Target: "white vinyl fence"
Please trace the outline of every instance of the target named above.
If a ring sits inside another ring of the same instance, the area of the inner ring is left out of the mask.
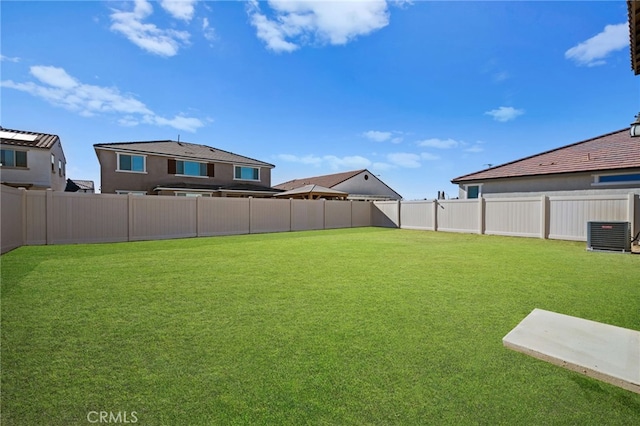
[[[636,193],[624,194],[571,196],[550,196],[511,198],[482,198],[470,200],[440,200],[399,202],[383,201],[375,201],[372,213],[372,225],[377,226],[452,232],[459,232],[583,241],[587,239],[587,221],[621,221],[630,222],[633,234],[640,232],[640,199]]]
[[[513,198],[482,198],[471,200],[385,201],[377,202],[243,198],[205,198],[71,193],[48,191],[29,191],[1,185],[1,248],[3,253],[23,245],[33,245],[129,241],[206,236],[294,231],[373,226],[411,229],[586,241],[587,221],[630,221],[633,234],[640,232],[640,198],[638,194],[585,195],[581,196],[548,196]]]
[[[0,202],[2,214],[0,239],[3,253],[23,245],[61,244],[129,241],[239,234],[263,233],[371,226],[371,203],[358,201],[292,200],[251,198],[179,197],[73,193],[49,191],[28,191],[2,185]]]

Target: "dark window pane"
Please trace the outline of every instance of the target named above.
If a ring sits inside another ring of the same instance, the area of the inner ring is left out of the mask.
[[[15,154],[15,165],[18,167],[27,167],[27,152],[25,151],[16,151]]]
[[[618,175],[600,176],[599,181],[601,183],[610,183],[623,182],[640,181],[640,174],[621,174],[623,175]]]
[[[131,170],[131,156],[127,155],[121,155],[119,156],[120,160],[119,169],[122,170]]]
[[[1,149],[1,156],[0,160],[2,165],[5,166],[11,167],[15,166],[14,157],[14,151],[12,150],[7,150],[3,149],[2,151]]]

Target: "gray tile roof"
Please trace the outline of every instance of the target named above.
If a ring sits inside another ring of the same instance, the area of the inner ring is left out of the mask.
[[[285,190],[287,191],[311,184],[319,185],[327,188],[331,188],[367,170],[365,169],[361,169],[359,170],[351,171],[305,178],[291,180],[274,186],[274,188]]]
[[[163,141],[130,142],[116,143],[103,143],[94,145],[94,149],[103,149],[151,155],[159,155],[173,157],[229,163],[273,168],[275,165],[237,154],[216,148],[204,145],[168,140]]]
[[[55,145],[59,141],[59,137],[56,135],[36,132],[10,129],[0,127],[0,143],[8,145],[49,149]],[[34,139],[32,140],[25,140],[27,139]]]
[[[489,179],[545,175],[566,173],[608,171],[636,168],[640,167],[640,137],[630,137],[629,128],[621,130],[562,147],[518,160],[477,172],[458,177],[452,180],[455,185],[456,183]]]

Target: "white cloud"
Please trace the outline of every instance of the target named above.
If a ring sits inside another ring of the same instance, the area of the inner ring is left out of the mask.
[[[332,155],[319,156],[309,155],[301,157],[299,156],[288,154],[281,154],[276,157],[283,161],[298,163],[306,165],[312,165],[316,167],[327,167],[333,170],[364,169],[371,166],[372,162],[366,158],[361,156],[348,156],[340,157]]]
[[[391,132],[387,131],[380,131],[370,130],[363,133],[362,136],[370,140],[377,142],[384,142],[388,141],[395,144],[401,143],[403,141],[403,137],[399,136],[402,132],[395,131]]]
[[[394,165],[406,168],[417,168],[421,167],[420,159],[422,159],[421,155],[416,154],[412,153],[391,153],[387,155],[387,160]]]
[[[202,23],[202,28],[204,36],[208,41],[212,42],[216,40],[216,34],[215,30],[211,27],[209,23],[208,18],[204,17]]]
[[[327,1],[271,0],[267,2],[274,16],[271,20],[261,10],[258,0],[251,0],[247,8],[252,24],[256,29],[258,38],[264,41],[269,49],[278,52],[291,52],[308,43],[328,43],[334,45],[344,45],[359,36],[369,34],[388,25],[389,19],[386,0],[353,0],[337,2]]]
[[[516,109],[512,107],[506,107],[502,106],[500,107],[486,112],[483,114],[492,116],[495,120],[501,122],[505,122],[513,120],[524,113],[524,110],[520,109]]]
[[[440,157],[429,153],[424,152],[420,154],[421,159],[429,161],[435,161],[440,159]]]
[[[195,4],[198,0],[161,0],[160,3],[161,7],[164,9],[176,19],[184,20],[184,21],[188,22],[192,19],[195,12]]]
[[[144,50],[157,55],[168,57],[176,55],[180,47],[189,42],[189,33],[185,31],[179,31],[171,29],[161,29],[153,24],[142,22],[153,13],[153,8],[147,0],[136,0],[133,11],[129,12],[113,9],[113,13],[110,16],[112,20],[111,30],[122,34],[133,43]]]
[[[373,141],[379,142],[383,142],[388,140],[391,138],[392,134],[391,132],[386,132],[370,130],[370,131],[365,132],[364,131],[363,136]]]
[[[506,71],[499,71],[501,72],[494,73],[492,77],[494,82],[499,83],[504,81],[510,78],[510,74]]]
[[[122,94],[117,88],[109,87],[104,87],[82,83],[67,73],[64,69],[51,66],[31,66],[30,71],[31,75],[37,79],[38,83],[33,82],[17,83],[11,80],[1,81],[0,86],[22,91],[45,100],[53,105],[61,107],[78,113],[83,116],[93,116],[101,114],[124,114],[118,121],[123,126],[134,126],[141,122],[161,126],[167,126],[182,130],[194,132],[205,124],[199,119],[178,115],[170,119],[158,115],[152,111],[142,102],[130,95]]]
[[[444,139],[432,138],[424,140],[418,142],[417,145],[423,147],[429,147],[441,149],[445,149],[454,148],[460,145],[462,143],[452,139]]]
[[[583,42],[569,49],[565,53],[565,58],[574,61],[579,65],[583,65],[591,67],[605,64],[605,59],[610,53],[629,47],[629,32],[627,23],[612,25],[606,25],[603,31]]]
[[[0,60],[2,61],[13,62],[15,63],[20,62],[20,58],[18,57],[8,57],[4,55],[0,55]]]
[[[481,146],[485,143],[481,141],[477,141],[476,143],[469,147],[464,149],[465,152],[474,153],[484,152],[484,148]]]

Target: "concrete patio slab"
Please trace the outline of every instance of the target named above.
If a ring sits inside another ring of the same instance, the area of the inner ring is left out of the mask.
[[[640,394],[640,331],[628,329],[570,316],[539,309],[535,309],[503,338],[503,345],[508,348],[589,376]]]

